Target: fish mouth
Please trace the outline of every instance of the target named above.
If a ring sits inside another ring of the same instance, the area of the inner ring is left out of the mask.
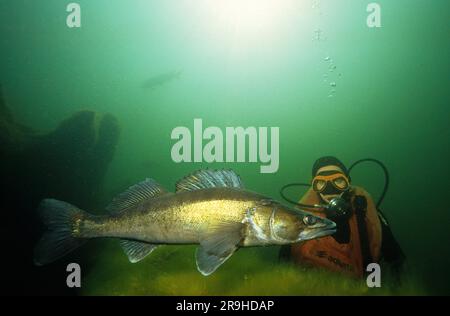
[[[334,234],[336,231],[336,224],[333,223],[332,225],[329,225],[325,227],[319,228],[306,232],[305,231],[300,234],[300,239],[303,240],[309,240],[318,238]]]
[[[308,235],[307,240],[311,239],[315,239],[321,237],[327,236],[335,233],[336,231],[336,229],[334,228],[328,228],[330,229],[326,229],[314,232]]]

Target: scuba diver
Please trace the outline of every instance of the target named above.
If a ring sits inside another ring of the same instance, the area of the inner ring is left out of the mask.
[[[285,199],[301,208],[319,216],[326,217],[336,223],[337,229],[335,234],[321,238],[297,244],[282,247],[280,253],[280,259],[293,261],[294,263],[310,265],[323,268],[356,277],[363,277],[366,272],[366,268],[369,263],[382,263],[382,271],[387,265],[395,280],[399,281],[401,270],[406,257],[394,237],[386,219],[379,209],[381,203],[387,190],[388,182],[388,171],[382,163],[374,159],[363,159],[353,164],[348,170],[338,158],[330,156],[318,158],[314,164],[312,170],[312,185],[296,183],[285,185],[280,192]],[[383,169],[386,177],[385,187],[377,205],[363,188],[351,185],[350,171],[357,164],[365,161],[377,162]],[[297,185],[310,187],[299,202],[289,200],[282,192],[288,187]]]

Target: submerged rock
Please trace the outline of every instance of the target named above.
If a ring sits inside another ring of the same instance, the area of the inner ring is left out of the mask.
[[[26,142],[25,135],[32,135],[31,129],[14,121],[12,113],[4,100],[2,87],[0,84],[0,156],[2,160],[8,159],[8,155],[16,151]]]
[[[74,114],[63,122],[52,132],[45,135],[35,137],[33,141],[23,150],[21,156],[28,162],[22,161],[22,165],[27,166],[26,174],[22,175],[31,179],[33,188],[41,183],[39,196],[51,196],[74,203],[83,208],[91,208],[95,205],[101,184],[109,163],[112,160],[119,135],[119,126],[116,119],[110,114],[102,115],[92,111],[82,111]],[[28,157],[33,157],[30,162]],[[41,184],[44,178],[44,185]]]
[[[68,289],[65,285],[65,263],[56,263],[53,268],[39,269],[33,266],[33,248],[40,235],[41,224],[38,218],[36,209],[42,198],[53,198],[67,201],[85,209],[94,209],[98,202],[98,197],[108,165],[112,161],[120,132],[118,120],[108,113],[103,115],[93,111],[79,111],[63,121],[50,133],[42,133],[16,122],[1,93],[0,87],[0,176],[5,185],[0,194],[2,206],[2,216],[0,236],[6,246],[5,253],[10,259],[2,262],[2,271],[20,271],[20,277],[15,273],[11,274],[9,293],[15,292],[32,293],[33,288],[41,293],[56,294],[67,293]],[[60,279],[54,279],[56,271]]]

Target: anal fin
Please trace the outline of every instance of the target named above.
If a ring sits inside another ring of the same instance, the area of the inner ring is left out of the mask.
[[[142,260],[143,259],[159,246],[159,245],[152,244],[138,241],[131,240],[121,239],[120,244],[128,258],[131,263],[136,263]]]

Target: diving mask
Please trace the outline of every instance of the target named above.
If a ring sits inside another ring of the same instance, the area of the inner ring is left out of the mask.
[[[317,175],[313,178],[312,183],[312,187],[315,192],[320,193],[324,193],[325,189],[330,188],[330,184],[338,191],[346,191],[349,187],[349,180],[344,174],[340,173],[334,173],[329,175]]]

